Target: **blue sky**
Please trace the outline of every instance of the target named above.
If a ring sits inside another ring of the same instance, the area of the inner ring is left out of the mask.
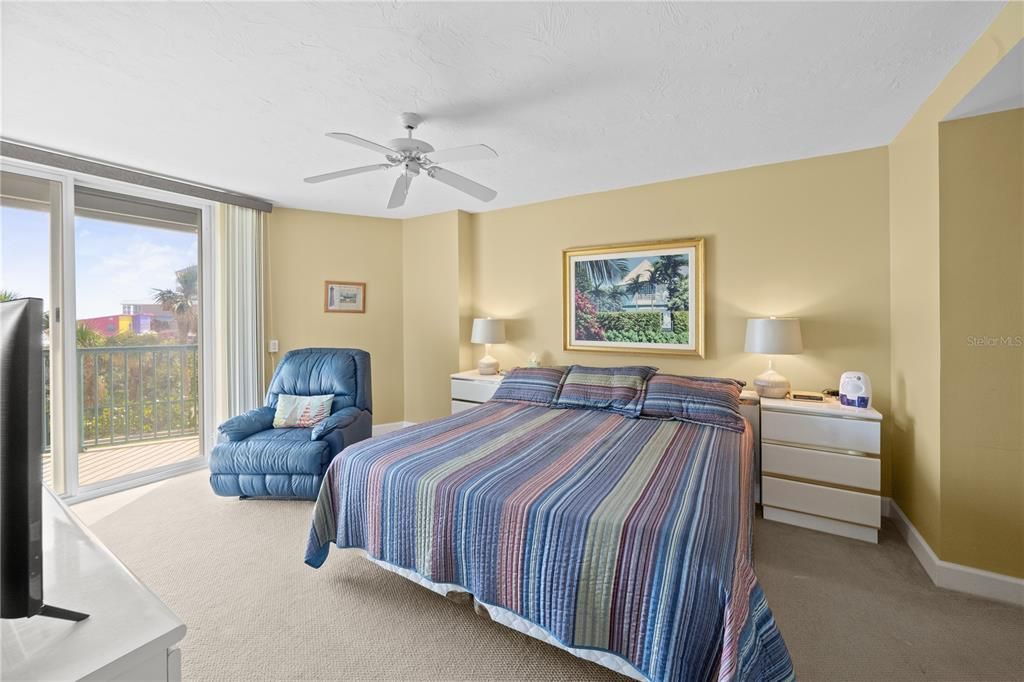
[[[121,313],[121,301],[152,301],[152,288],[175,288],[175,271],[198,262],[197,234],[79,217],[76,221],[76,316],[80,319]],[[49,310],[49,213],[4,206],[0,210],[0,288],[13,290],[23,296],[37,296],[44,299],[45,307]]]

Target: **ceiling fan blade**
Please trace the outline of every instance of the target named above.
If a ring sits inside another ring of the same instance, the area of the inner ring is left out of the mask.
[[[392,155],[398,152],[390,148],[348,133],[331,132],[325,134],[329,137],[352,144],[380,153],[387,155]]]
[[[383,163],[332,172],[305,178],[303,182],[310,183],[317,183],[358,174],[379,170],[389,169],[392,165]]]
[[[443,163],[457,161],[468,161],[492,159],[498,157],[497,152],[493,149],[486,145],[480,144],[470,145],[431,152],[426,156],[431,161],[435,163]]]
[[[446,169],[438,167],[430,167],[427,172],[430,177],[472,196],[484,202],[488,202],[494,199],[497,195],[496,191]]]
[[[387,208],[392,209],[403,206],[406,200],[411,183],[412,177],[403,172],[396,180],[393,190],[388,203]]]

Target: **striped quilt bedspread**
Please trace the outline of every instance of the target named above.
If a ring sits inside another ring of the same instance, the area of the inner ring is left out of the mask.
[[[790,657],[753,572],[751,556],[753,459],[750,427],[743,433],[687,422],[628,418],[605,411],[551,408],[493,401],[473,409],[352,445],[336,458],[326,473],[315,508],[306,555],[306,563],[319,568],[328,556],[329,544],[365,549],[374,558],[415,571],[434,582],[460,584],[482,602],[503,607],[541,627],[569,647],[598,649],[619,655],[652,680],[782,680],[794,677]]]

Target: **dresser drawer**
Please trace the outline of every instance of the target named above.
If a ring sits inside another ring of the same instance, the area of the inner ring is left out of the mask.
[[[451,398],[454,400],[459,400],[478,403],[482,403],[491,399],[499,384],[496,382],[482,382],[467,380],[451,379]]]
[[[775,478],[765,474],[762,479],[762,503],[767,506],[811,514],[831,519],[853,523],[876,528],[880,527],[881,501],[879,496],[837,489]]]
[[[761,430],[762,439],[766,440],[875,454],[880,454],[880,422],[867,420],[773,411],[762,409]]]
[[[849,455],[781,445],[773,443],[764,443],[762,449],[762,471],[764,475],[778,474],[784,476],[808,479],[825,483],[862,489],[876,492],[880,490],[880,459],[861,455]]]
[[[460,400],[451,400],[451,413],[453,414],[480,406],[480,403],[459,401]]]

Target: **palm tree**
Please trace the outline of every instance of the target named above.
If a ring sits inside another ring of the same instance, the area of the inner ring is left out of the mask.
[[[623,307],[622,299],[626,294],[626,287],[620,284],[613,284],[608,287],[606,295],[609,308],[613,311],[621,311]]]
[[[589,276],[590,280],[596,284],[616,284],[627,274],[628,268],[626,259],[607,259],[578,261],[577,264],[583,267]]]
[[[600,312],[602,308],[602,304],[608,300],[608,292],[601,283],[594,281],[589,290],[583,292],[593,303],[598,312]]]
[[[177,324],[177,335],[179,343],[187,343],[190,336],[197,331],[198,313],[198,269],[196,265],[192,265],[176,272],[177,285],[175,289],[154,289],[154,301],[161,304],[165,310],[174,312]]]
[[[78,324],[76,328],[76,347],[81,348],[97,347],[105,345],[105,338],[100,334],[82,324]]]
[[[635,308],[639,310],[639,296],[646,290],[646,281],[643,280],[640,273],[636,274],[626,283],[626,292],[636,301]]]
[[[675,322],[672,313],[683,309],[679,294],[684,283],[680,276],[680,270],[688,264],[688,259],[680,255],[666,255],[658,258],[649,271],[651,284],[665,284],[667,291],[667,306],[670,313],[669,317],[671,331],[675,331]]]

